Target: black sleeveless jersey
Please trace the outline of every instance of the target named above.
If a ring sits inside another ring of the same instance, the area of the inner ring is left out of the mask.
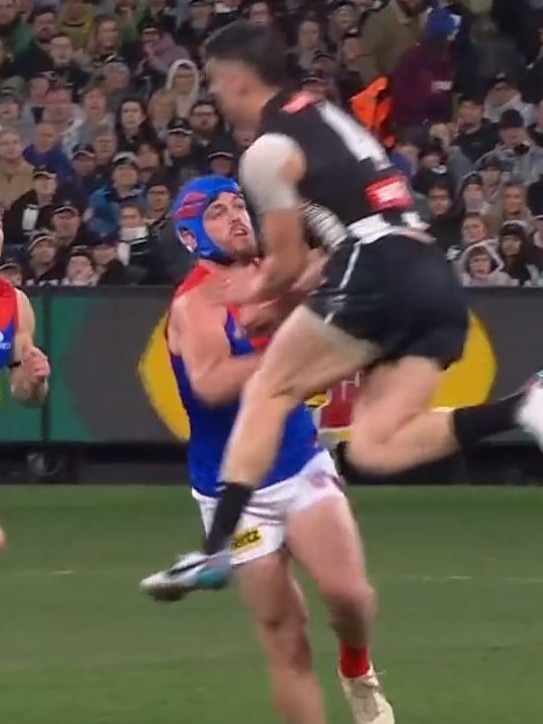
[[[402,229],[421,230],[426,228],[415,209],[414,198],[406,179],[391,163],[384,149],[368,131],[339,108],[306,92],[280,92],[264,108],[258,135],[281,134],[294,140],[304,153],[307,171],[298,186],[305,221],[311,234],[324,247],[331,250],[347,238],[355,238],[369,244],[390,233],[397,233]]]

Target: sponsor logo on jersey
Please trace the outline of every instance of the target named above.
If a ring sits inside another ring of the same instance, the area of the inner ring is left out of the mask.
[[[371,205],[375,212],[385,211],[389,209],[406,209],[412,207],[412,197],[405,179],[400,175],[396,175],[380,180],[370,185],[366,189],[366,193]]]
[[[5,340],[5,336],[1,331],[0,334],[0,350],[5,351],[12,349],[11,348],[11,342]]]
[[[234,552],[240,552],[262,545],[263,541],[263,537],[259,529],[255,527],[256,528],[250,528],[234,536],[231,547]]]

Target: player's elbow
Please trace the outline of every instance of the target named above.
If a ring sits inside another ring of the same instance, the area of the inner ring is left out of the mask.
[[[232,392],[224,383],[225,380],[218,375],[207,374],[192,379],[191,384],[192,388],[199,400],[209,407],[219,407],[232,401]]]

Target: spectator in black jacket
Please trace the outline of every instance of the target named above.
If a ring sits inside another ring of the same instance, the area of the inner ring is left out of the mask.
[[[5,213],[3,223],[6,242],[12,245],[27,246],[31,235],[37,228],[51,228],[51,221],[54,204],[58,198],[58,188],[57,177],[54,171],[46,167],[38,167],[33,174],[33,188],[16,200]]]

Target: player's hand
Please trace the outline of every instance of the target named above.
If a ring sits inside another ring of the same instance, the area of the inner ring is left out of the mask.
[[[31,345],[23,351],[21,362],[21,366],[27,380],[34,385],[46,382],[49,379],[51,370],[48,358],[41,350],[33,345]]]

